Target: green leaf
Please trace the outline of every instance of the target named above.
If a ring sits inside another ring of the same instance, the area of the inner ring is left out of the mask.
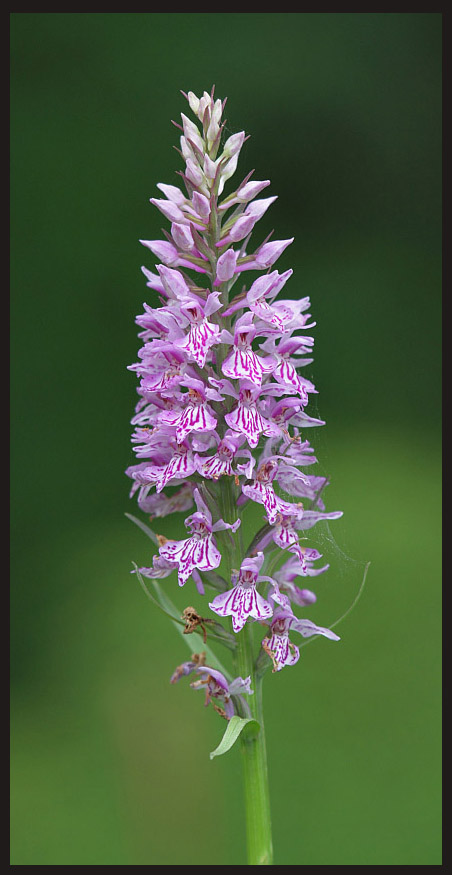
[[[252,734],[257,734],[260,729],[260,725],[257,720],[250,718],[243,718],[235,715],[228,721],[228,725],[221,741],[215,750],[210,753],[210,759],[225,753],[231,748],[241,733],[247,725],[252,724],[254,725],[247,730],[253,730]]]
[[[132,562],[134,566],[137,578],[142,588],[149,599],[167,616],[174,622],[184,626],[183,622],[173,605],[169,611],[165,605],[163,605],[161,597],[160,600],[154,597],[143,579],[143,578],[136,563]],[[157,594],[160,595],[160,590],[157,588]],[[154,581],[153,583],[155,587]]]
[[[128,513],[125,513],[125,516],[137,525],[153,542],[155,544],[159,547],[159,543],[156,534],[143,522],[134,516]]]

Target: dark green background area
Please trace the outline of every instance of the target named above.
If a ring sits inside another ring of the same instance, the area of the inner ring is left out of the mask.
[[[238,182],[254,167],[256,179],[272,180],[265,194],[279,196],[253,234],[257,243],[274,228],[274,239],[295,238],[276,266],[295,269],[286,294],[310,297],[316,343],[312,375],[319,393],[310,409],[328,424],[307,434],[331,483],[326,496],[328,510],[343,509],[344,517],[312,535],[332,565],[314,584],[319,600],[306,616],[327,626],[345,611],[358,590],[366,561],[371,561],[366,587],[355,609],[337,629],[341,642],[317,641],[302,649],[299,664],[264,679],[276,864],[440,865],[441,723],[440,561],[441,28],[441,13],[12,13],[11,18],[11,397],[12,863],[17,865],[240,864],[245,858],[240,752],[208,761],[224,730],[223,722],[184,681],[170,687],[169,675],[189,654],[183,640],[147,600],[130,572],[132,561],[150,565],[148,541],[123,515],[136,510],[123,469],[133,461],[129,440],[137,380],[127,369],[138,351],[134,319],[145,300],[156,303],[140,271],[156,261],[137,241],[160,237],[165,220],[149,203],[158,182],[178,183],[178,132],[170,122],[188,109],[180,89],[226,97],[228,129],[251,134],[240,155]],[[180,591],[172,577],[163,583],[179,605],[209,610],[190,582]],[[167,535],[182,538],[184,513],[159,524]],[[245,524],[251,536],[260,516]]]

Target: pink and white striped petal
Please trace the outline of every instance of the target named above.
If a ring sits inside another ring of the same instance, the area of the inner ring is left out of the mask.
[[[214,430],[217,424],[216,418],[214,417],[206,403],[200,404],[190,404],[183,413],[176,429],[176,435],[179,443],[192,431],[197,431],[206,432]]]
[[[285,359],[281,359],[273,373],[273,376],[276,381],[281,383],[294,389],[300,396],[303,404],[307,406],[308,400],[308,396],[306,387],[300,378],[293,364]]]
[[[218,341],[219,326],[211,323],[205,318],[199,324],[193,323],[190,328],[189,333],[185,339],[176,343],[178,347],[185,350],[196,362],[200,368],[204,368],[207,356],[211,346]]]
[[[264,639],[265,645],[265,650],[271,655],[274,665],[274,671],[279,671],[286,665],[291,666],[298,662],[300,655],[298,647],[290,642],[287,635],[273,634],[270,639]]]
[[[269,523],[273,524],[277,521],[278,514],[285,515],[292,514],[298,509],[296,505],[290,504],[277,496],[271,484],[265,484],[256,480],[251,485],[242,485],[242,492],[248,497],[260,504],[264,505]]]
[[[262,383],[262,377],[263,373],[269,373],[274,368],[274,359],[268,361],[262,359],[250,348],[238,348],[236,346],[223,363],[222,368],[223,373],[228,377],[235,379],[247,379],[255,385],[260,387]]]
[[[272,534],[274,543],[283,550],[287,550],[299,557],[299,561],[303,561],[303,551],[299,544],[299,536],[294,527],[295,522],[301,517],[301,509],[300,507],[298,517],[291,515],[277,519],[275,527]]]
[[[178,581],[180,586],[184,585],[194,569],[203,570],[211,570],[217,568],[221,561],[221,555],[211,534],[207,533],[202,535],[198,533],[182,541],[167,541],[159,550],[160,556],[168,561],[178,563]]]
[[[257,591],[254,585],[248,586],[244,586],[239,583],[232,589],[215,597],[209,606],[214,612],[221,616],[232,616],[232,624],[234,632],[239,632],[243,627],[249,617],[255,620],[264,622],[272,616],[273,611],[271,606]]]
[[[240,400],[236,408],[229,414],[224,415],[227,423],[231,428],[244,434],[251,448],[256,448],[262,435],[269,436],[279,434],[279,430],[271,423],[262,416],[257,409],[255,402],[252,399],[246,398]]]
[[[207,404],[197,392],[190,390],[188,394],[189,402],[183,411],[180,410],[176,411],[172,410],[166,411],[160,414],[160,422],[164,424],[168,424],[176,427],[176,438],[178,443],[182,443],[187,436],[193,431],[206,432],[213,431],[217,425],[217,420]]]
[[[222,475],[233,476],[234,473],[232,469],[231,458],[222,458],[217,452],[214,455],[204,460],[200,457],[200,463],[198,469],[199,473],[204,477],[215,480],[219,479]]]
[[[197,467],[197,459],[184,445],[180,445],[177,449],[174,455],[166,466],[162,468],[156,482],[156,491],[160,492],[168,482],[174,479],[185,479],[194,473]]]

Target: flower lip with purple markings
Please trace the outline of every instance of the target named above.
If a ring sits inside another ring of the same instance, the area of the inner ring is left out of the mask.
[[[243,484],[242,491],[245,496],[260,504],[264,505],[269,523],[274,525],[278,519],[278,515],[283,517],[291,515],[299,516],[302,512],[302,506],[291,504],[283,500],[276,494],[273,486],[273,482],[278,470],[278,459],[274,457],[264,459],[259,466],[254,480],[252,484]]]
[[[263,623],[271,617],[273,610],[271,605],[257,590],[258,583],[269,578],[259,576],[259,571],[264,561],[264,555],[261,551],[255,558],[245,558],[237,575],[233,575],[234,588],[216,596],[208,606],[221,617],[232,616],[232,628],[236,633],[241,630],[249,618]]]
[[[285,665],[294,665],[299,659],[299,648],[290,641],[289,634],[292,629],[298,632],[305,638],[316,635],[320,635],[335,641],[341,640],[338,636],[328,628],[318,626],[310,620],[297,618],[293,613],[289,598],[280,591],[276,583],[269,597],[276,603],[270,627],[271,635],[263,639],[263,646],[273,662],[273,671],[280,671]]]
[[[273,371],[276,363],[275,357],[269,356],[263,357],[256,354],[252,348],[252,343],[257,333],[257,328],[253,323],[253,317],[251,313],[246,313],[236,320],[235,326],[234,337],[230,332],[222,331],[222,339],[233,343],[233,348],[224,362],[222,366],[223,373],[226,377],[238,380],[246,380],[260,387],[262,383],[263,375]]]
[[[168,541],[158,549],[161,558],[177,564],[179,585],[183,586],[195,569],[206,571],[215,569],[220,565],[221,555],[213,536],[215,532],[227,529],[235,532],[242,521],[238,518],[234,524],[230,524],[221,519],[212,525],[212,515],[196,488],[193,496],[198,510],[185,519],[185,525],[190,531],[190,537],[180,541]]]

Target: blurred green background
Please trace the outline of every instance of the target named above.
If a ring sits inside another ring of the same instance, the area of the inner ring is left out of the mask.
[[[316,641],[301,651],[299,665],[264,680],[276,864],[440,864],[441,773],[440,414],[441,162],[441,13],[11,13],[11,520],[11,656],[12,863],[18,865],[241,864],[245,857],[241,765],[238,749],[211,762],[208,756],[224,730],[223,721],[184,682],[170,687],[169,675],[189,654],[184,642],[147,600],[130,571],[132,562],[150,564],[148,541],[123,515],[136,510],[123,469],[133,461],[129,435],[137,382],[126,366],[137,359],[135,316],[151,296],[139,267],[156,262],[137,240],[157,238],[165,221],[149,203],[158,182],[178,183],[178,133],[170,122],[188,107],[179,89],[227,96],[228,128],[251,134],[241,153],[237,181],[255,167],[255,178],[273,181],[266,193],[279,195],[254,234],[296,239],[278,262],[277,269],[295,268],[287,294],[309,296],[317,328],[313,375],[319,394],[310,410],[327,420],[327,427],[309,432],[321,469],[331,476],[326,507],[345,511],[342,519],[315,534],[332,566],[315,584],[319,601],[306,615],[327,626],[345,611],[359,588],[365,562],[372,561],[366,586],[357,606],[338,629],[341,642]],[[206,609],[191,582],[180,592],[170,578],[174,600]],[[184,513],[165,523],[165,534],[182,537]]]

